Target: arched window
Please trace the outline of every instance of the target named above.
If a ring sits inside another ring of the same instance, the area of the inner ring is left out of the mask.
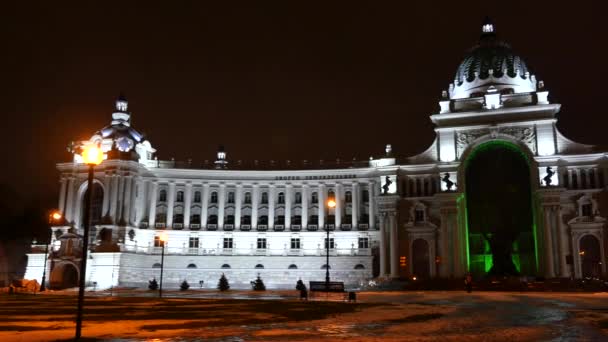
[[[224,264],[220,267],[223,269],[229,269],[232,267],[228,264]]]
[[[166,202],[167,200],[167,191],[163,189],[161,191],[160,189],[159,196],[159,202]]]
[[[216,191],[215,191],[211,193],[211,203],[217,203],[218,201],[218,195]]]
[[[297,265],[293,264],[292,264],[288,266],[288,269],[298,269]]]
[[[184,201],[184,192],[182,191],[178,191],[177,194],[176,198],[176,202],[180,203]]]
[[[160,263],[156,263],[151,267],[156,268],[161,268],[161,264]]]
[[[318,203],[318,194],[317,192],[313,192],[311,198],[312,203]]]
[[[251,192],[246,192],[244,198],[244,203],[247,204],[251,204]]]
[[[285,204],[285,194],[282,192],[281,191],[278,195],[278,204]]]
[[[321,269],[329,269],[327,268],[331,269],[331,266],[329,266],[326,264],[325,264],[321,266]]]
[[[355,271],[356,270],[360,270],[365,269],[365,266],[361,264],[358,264],[354,266]]]
[[[104,195],[102,186],[97,183],[93,183],[92,190],[93,188],[93,196],[91,204],[90,221],[92,225],[101,224],[103,214],[102,210],[103,204],[103,199]],[[84,208],[86,208],[86,201],[89,195],[89,191],[88,188],[83,197],[82,216],[84,221]]]
[[[194,203],[200,203],[201,201],[201,193],[200,191],[196,191],[194,194]]]
[[[336,200],[335,196],[335,192],[333,190],[329,190],[328,193],[328,197],[326,198],[334,198],[332,199]]]
[[[261,198],[261,203],[264,204],[268,204],[268,194],[267,192],[263,192]]]
[[[196,264],[190,263],[192,264],[188,264],[187,268],[191,269],[195,269],[197,268]]]
[[[295,203],[297,204],[301,204],[302,202],[302,197],[301,192],[296,192],[295,195]]]
[[[233,192],[229,192],[228,195],[228,202],[226,203],[235,203],[235,193]]]
[[[264,269],[264,266],[261,264],[257,264],[255,267],[255,269]]]
[[[347,203],[351,203],[352,201],[352,192],[350,191],[346,191],[345,194],[345,202]]]

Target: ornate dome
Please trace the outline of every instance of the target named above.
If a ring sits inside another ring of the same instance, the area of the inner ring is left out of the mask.
[[[454,84],[450,85],[450,98],[455,99],[461,98],[476,97],[484,93],[492,86],[497,90],[510,93],[532,92],[536,90],[536,78],[530,74],[526,64],[520,56],[516,54],[508,44],[498,39],[492,22],[486,18],[482,27],[482,33],[478,44],[469,51],[458,68],[455,77]]]

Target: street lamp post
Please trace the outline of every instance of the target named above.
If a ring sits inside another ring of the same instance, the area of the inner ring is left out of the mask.
[[[330,225],[326,223],[326,261],[326,291],[329,291],[330,276],[329,271],[330,266],[329,265],[330,242],[329,226]],[[330,197],[327,202],[328,212],[328,216],[329,214],[329,209],[332,209],[336,207],[336,202],[334,198]]]
[[[163,275],[164,264],[164,260],[165,244],[167,240],[167,237],[164,233],[160,235],[160,239],[162,248],[161,253],[161,271],[160,275],[159,294],[159,298],[162,298]]]
[[[80,271],[79,278],[79,287],[77,313],[76,324],[75,340],[79,340],[81,336],[84,298],[86,271],[88,248],[89,233],[91,214],[90,212],[92,204],[93,194],[94,167],[102,162],[103,158],[103,153],[99,147],[95,145],[83,146],[82,156],[84,161],[88,166],[88,176],[87,191],[85,197],[85,206],[83,222],[83,240]]]
[[[49,227],[49,239],[46,244],[45,251],[44,265],[43,272],[40,289],[40,293],[46,290],[46,284],[45,286],[46,281],[47,259],[48,259],[49,245],[51,244],[52,238],[52,231]],[[62,217],[61,213],[57,211],[53,211],[49,216],[49,226],[54,222],[58,222]]]

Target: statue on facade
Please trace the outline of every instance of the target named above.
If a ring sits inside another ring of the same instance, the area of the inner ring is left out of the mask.
[[[546,168],[546,175],[543,179],[544,183],[545,181],[546,186],[551,186],[552,180],[552,178],[555,173],[550,166]]]
[[[390,179],[390,176],[386,176],[384,185],[382,186],[383,194],[388,194],[389,192],[390,185],[393,183]]]
[[[451,181],[449,173],[445,173],[443,178],[442,179],[443,182],[445,183],[447,191],[451,191],[453,186],[454,186],[454,182]]]

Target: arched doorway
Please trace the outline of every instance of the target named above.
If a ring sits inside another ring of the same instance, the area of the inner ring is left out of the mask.
[[[425,279],[430,277],[430,265],[429,246],[426,240],[422,239],[415,239],[412,244],[412,257],[413,275],[421,279]]]
[[[78,270],[72,263],[64,262],[55,266],[51,273],[50,283],[51,288],[56,289],[62,289],[76,287],[78,286]]]
[[[585,278],[591,277],[592,278],[599,278],[601,274],[601,256],[600,245],[598,240],[595,236],[591,235],[585,235],[580,239],[579,246],[579,252],[581,263],[582,276]]]
[[[92,190],[93,188],[93,197],[91,205],[91,225],[95,225],[103,223],[102,222],[103,211],[102,213],[103,206],[103,202],[104,192],[102,186],[98,183],[93,183]],[[85,219],[84,211],[86,207],[86,201],[89,195],[89,190],[88,188],[82,198],[83,202],[81,207],[82,211],[81,216],[84,221],[84,217]]]
[[[530,169],[528,156],[516,145],[506,141],[494,140],[480,145],[473,150],[465,161],[466,207],[469,249],[469,268],[472,273],[478,276],[487,274],[498,275],[534,274],[536,270],[536,255]]]

